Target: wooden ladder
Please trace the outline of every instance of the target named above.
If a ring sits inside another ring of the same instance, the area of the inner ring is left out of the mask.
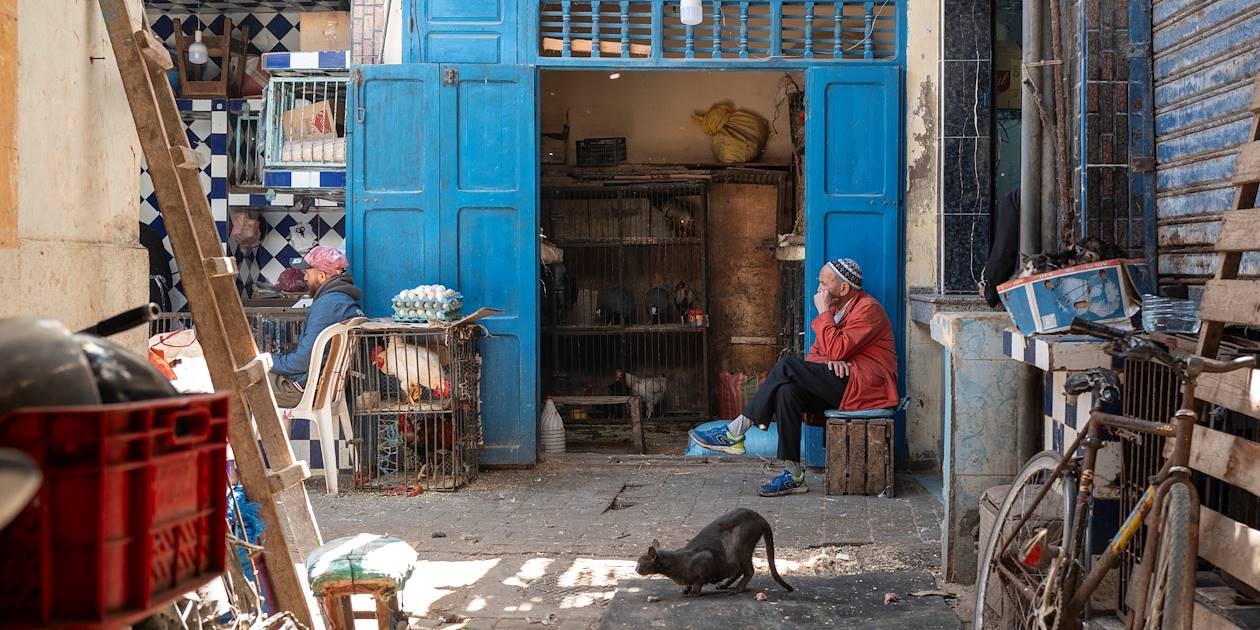
[[[291,612],[307,628],[317,628],[318,608],[309,596],[303,558],[322,543],[303,481],[311,475],[305,461],[296,461],[278,414],[267,375],[268,361],[259,355],[235,285],[236,267],[234,257],[225,257],[208,201],[199,179],[199,156],[190,146],[166,73],[174,65],[165,46],[151,34],[141,15],[132,14],[129,0],[99,0],[100,6],[170,241],[180,268],[182,283],[216,391],[235,391],[229,435],[239,476],[250,499],[258,503],[267,532],[263,537],[264,554],[275,595],[274,608]],[[257,442],[260,438],[274,472],[268,472]],[[297,546],[294,550],[284,534],[290,532]]]

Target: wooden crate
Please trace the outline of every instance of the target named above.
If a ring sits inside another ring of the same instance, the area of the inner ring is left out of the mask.
[[[826,433],[827,458],[826,463],[827,495],[859,495],[892,497],[894,492],[893,461],[894,424],[892,418],[864,420],[828,419]]]

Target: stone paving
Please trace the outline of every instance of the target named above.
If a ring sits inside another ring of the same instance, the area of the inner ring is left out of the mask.
[[[596,628],[619,580],[633,576],[634,560],[655,537],[667,548],[679,547],[711,520],[736,507],[747,507],[764,515],[774,527],[777,564],[784,575],[835,575],[873,571],[924,570],[935,573],[939,567],[941,508],[935,497],[913,482],[900,482],[896,499],[824,495],[822,474],[808,473],[809,493],[778,498],[759,498],[756,487],[779,471],[753,459],[687,459],[665,456],[565,455],[528,470],[483,471],[475,483],[455,493],[427,492],[413,498],[349,492],[330,498],[312,483],[311,497],[325,540],[361,532],[387,533],[410,541],[421,556],[416,572],[403,595],[404,607],[413,617],[412,627],[523,628]],[[758,551],[760,572],[751,585],[768,587],[763,551]]]

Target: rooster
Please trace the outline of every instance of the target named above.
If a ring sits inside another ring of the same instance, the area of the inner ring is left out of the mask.
[[[435,353],[423,347],[405,342],[392,336],[385,347],[376,346],[371,354],[371,361],[382,373],[393,376],[398,379],[402,388],[406,393],[408,404],[415,405],[421,400],[422,389],[427,389],[438,399],[450,397],[450,385],[442,366],[440,357]]]
[[[664,396],[668,385],[667,377],[640,377],[617,370],[616,375],[616,381],[624,384],[630,388],[634,395],[640,398],[646,409],[647,418],[651,418],[656,406]]]

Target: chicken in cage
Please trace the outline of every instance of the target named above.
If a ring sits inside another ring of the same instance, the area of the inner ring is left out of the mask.
[[[356,487],[362,489],[386,489],[417,484],[427,489],[456,490],[477,476],[477,461],[483,442],[480,412],[480,386],[479,325],[463,325],[445,328],[369,321],[353,333],[349,399],[361,450],[357,460]]]
[[[637,396],[643,417],[703,417],[707,411],[707,356],[705,303],[707,186],[703,182],[685,181],[593,185],[555,181],[543,186],[543,228],[560,254],[541,270],[542,298],[544,393],[557,396],[588,395]],[[624,404],[591,410],[598,415],[621,417],[627,412]]]

